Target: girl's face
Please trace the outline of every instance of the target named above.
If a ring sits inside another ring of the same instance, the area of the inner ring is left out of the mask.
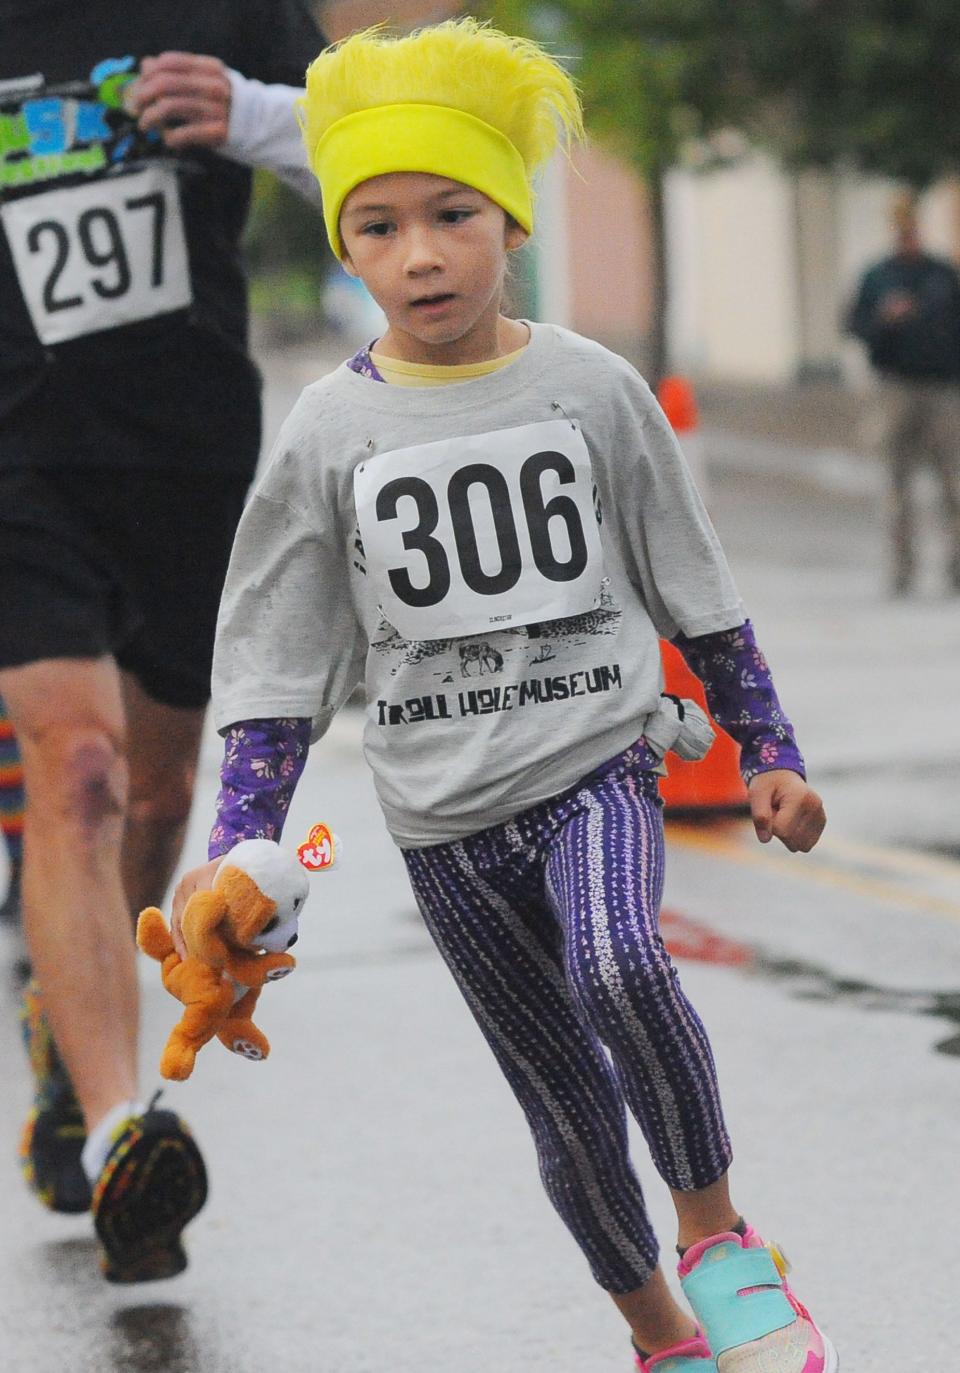
[[[362,280],[386,316],[390,329],[380,342],[382,350],[407,361],[447,364],[485,360],[498,355],[498,327],[507,252],[522,245],[527,235],[488,196],[461,183],[431,174],[402,172],[377,176],[356,187],[345,200],[340,219],[344,269]]]

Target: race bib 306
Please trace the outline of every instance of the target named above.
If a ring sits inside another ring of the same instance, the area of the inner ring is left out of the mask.
[[[594,505],[591,465],[583,434],[567,420],[554,420],[395,450],[363,460],[354,473],[354,490],[359,526],[370,575],[374,577],[383,613],[404,638],[416,640],[460,637],[583,613],[596,605],[604,569]]]

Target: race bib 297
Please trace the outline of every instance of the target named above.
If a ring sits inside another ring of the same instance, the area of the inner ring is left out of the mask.
[[[0,208],[0,212],[24,298],[40,341],[47,346],[188,307],[192,297],[177,178],[171,167],[156,165],[67,188],[55,188],[9,201]]]
[[[589,454],[581,431],[567,420],[553,420],[395,450],[365,459],[354,472],[354,495],[368,573],[374,578],[382,612],[404,638],[416,640],[461,637],[579,614],[595,607],[600,590],[603,566]]]

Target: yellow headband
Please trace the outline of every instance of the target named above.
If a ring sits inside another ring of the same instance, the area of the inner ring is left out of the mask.
[[[362,109],[331,123],[311,153],[311,164],[322,191],[324,220],[330,244],[338,258],[344,254],[339,229],[339,216],[346,197],[360,184],[379,175],[400,172],[430,173],[464,183],[485,194],[514,218],[529,234],[533,225],[532,194],[523,158],[513,143],[493,126],[460,109],[438,104],[396,103]]]

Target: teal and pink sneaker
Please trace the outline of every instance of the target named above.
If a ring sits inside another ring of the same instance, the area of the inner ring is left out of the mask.
[[[716,1373],[717,1367],[706,1342],[699,1331],[694,1338],[672,1346],[644,1359],[640,1354],[636,1352],[636,1366],[639,1373]]]
[[[788,1264],[778,1249],[766,1245],[749,1225],[744,1234],[725,1233],[706,1238],[687,1250],[679,1264],[680,1283],[708,1342],[719,1373],[837,1373],[840,1359],[830,1341],[820,1332],[804,1306],[797,1300],[786,1281]]]

